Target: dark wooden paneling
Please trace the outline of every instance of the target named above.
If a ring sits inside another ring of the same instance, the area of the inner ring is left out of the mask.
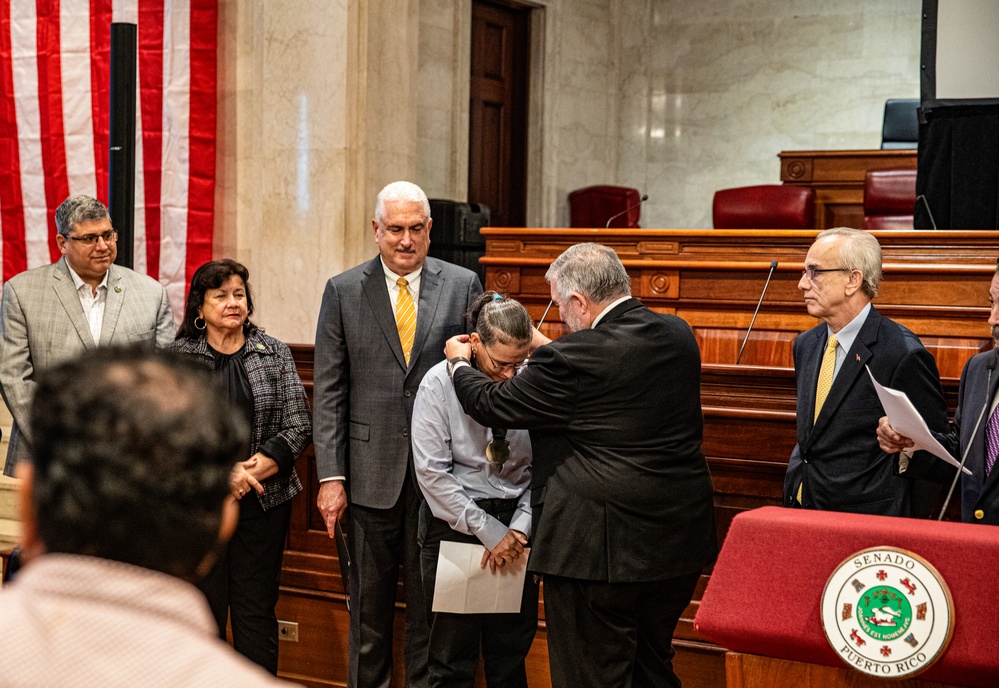
[[[870,169],[916,169],[917,163],[916,149],[898,149],[890,150],[789,151],[779,153],[781,163],[780,178],[783,183],[814,188],[816,192],[815,221],[814,227],[821,229],[842,226],[859,228],[863,226],[863,188],[865,172]]]

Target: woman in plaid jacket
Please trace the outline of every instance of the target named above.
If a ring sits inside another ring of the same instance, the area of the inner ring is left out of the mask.
[[[311,442],[311,417],[306,395],[287,345],[263,333],[248,318],[254,311],[246,267],[235,261],[225,259],[203,264],[193,276],[186,301],[185,314],[172,349],[192,357],[212,371],[234,405],[243,410],[252,430],[246,459],[234,467],[230,485],[232,497],[240,501],[240,521],[234,535],[201,586],[219,626],[220,637],[225,638],[227,617],[231,624],[234,648],[275,675],[278,662],[278,632],[275,612],[284,544],[289,524],[292,497],[303,489],[293,464]]]

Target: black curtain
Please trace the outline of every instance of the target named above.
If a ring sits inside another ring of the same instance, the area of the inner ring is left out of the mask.
[[[937,229],[999,229],[999,104],[981,105],[951,105],[923,109],[919,132],[918,165],[914,226],[918,229],[933,229],[935,223]]]

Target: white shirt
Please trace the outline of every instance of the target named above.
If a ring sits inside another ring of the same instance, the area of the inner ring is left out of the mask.
[[[217,629],[203,595],[194,586],[166,574],[118,562],[78,555],[46,554],[30,561],[0,593],[0,685],[6,688],[54,688],[88,686],[107,688],[175,688],[278,687],[287,685],[245,659],[217,638]]]
[[[67,260],[67,267],[77,290],[86,319],[95,345],[100,343],[103,319],[107,296],[109,269],[105,274],[96,291],[96,296],[90,285],[83,281],[81,277],[70,267]]]
[[[618,305],[631,298],[631,295],[626,295],[614,301],[602,310],[593,321],[591,325],[591,329],[597,326],[597,325],[605,316],[609,312]]]

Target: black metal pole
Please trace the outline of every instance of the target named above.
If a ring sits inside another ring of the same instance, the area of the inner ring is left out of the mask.
[[[128,23],[111,23],[110,64],[110,142],[108,188],[108,205],[113,227],[118,233],[116,264],[131,268],[134,264],[135,141],[136,86],[137,70],[137,25]]]

